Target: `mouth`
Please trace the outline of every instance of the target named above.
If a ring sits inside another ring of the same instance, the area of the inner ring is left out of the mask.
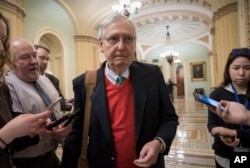
[[[40,70],[36,67],[32,68],[30,68],[29,71],[38,71]]]
[[[238,79],[235,81],[240,82],[245,82],[247,80],[245,79]]]
[[[127,59],[128,57],[127,56],[119,55],[114,57],[117,59]]]

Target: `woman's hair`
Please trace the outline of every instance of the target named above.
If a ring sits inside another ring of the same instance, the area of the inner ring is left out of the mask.
[[[0,20],[1,20],[5,23],[6,27],[7,30],[5,31],[7,32],[6,37],[2,42],[3,46],[3,50],[0,54],[0,83],[1,85],[4,81],[4,73],[5,71],[4,67],[7,63],[9,65],[13,65],[11,60],[10,51],[10,46],[9,42],[10,34],[10,30],[9,26],[8,21],[3,15],[0,11]]]
[[[103,40],[105,38],[106,28],[111,24],[118,21],[123,20],[128,20],[131,24],[134,30],[134,35],[136,39],[136,29],[134,24],[129,18],[124,15],[121,14],[117,12],[114,12],[111,14],[102,21],[99,26],[99,31],[98,38],[99,40]]]
[[[248,48],[235,48],[234,50],[233,48],[229,55],[227,61],[226,65],[225,66],[223,80],[221,84],[222,87],[226,86],[232,82],[232,79],[230,77],[229,70],[230,66],[235,59],[241,57],[248,58],[246,59],[250,60],[250,49]],[[250,97],[250,82],[248,82],[248,85],[246,95],[249,99]]]

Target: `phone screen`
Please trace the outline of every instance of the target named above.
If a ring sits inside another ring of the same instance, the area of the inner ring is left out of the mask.
[[[197,93],[193,93],[196,100],[200,102],[205,103],[207,105],[212,106],[215,110],[216,108],[217,107],[219,102],[204,95]],[[224,109],[224,107],[220,107],[222,108],[223,111]]]
[[[50,107],[46,108],[49,110],[53,108],[54,108],[54,106],[58,103],[59,103],[62,98],[63,97],[60,97],[55,100],[57,101],[55,101],[48,106]]]

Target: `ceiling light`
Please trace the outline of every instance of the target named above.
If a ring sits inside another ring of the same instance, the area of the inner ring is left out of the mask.
[[[119,4],[116,4],[112,6],[113,11],[119,12],[119,13],[123,14],[128,17],[132,14],[135,13],[135,14],[138,13],[138,9],[142,6],[142,3],[139,1],[135,1],[131,3],[131,1],[129,0],[119,0]]]
[[[164,51],[164,52],[160,54],[160,56],[166,59],[169,63],[169,64],[173,64],[172,63],[176,57],[177,58],[179,55],[179,53],[178,52],[173,50],[173,48],[170,36],[169,30],[169,26],[167,24],[166,29],[167,29],[166,42],[166,51]]]

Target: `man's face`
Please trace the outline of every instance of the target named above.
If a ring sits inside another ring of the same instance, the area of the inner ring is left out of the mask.
[[[133,27],[129,21],[125,20],[121,20],[111,24],[107,27],[106,28],[105,37],[104,39],[100,41],[101,51],[103,52],[110,67],[113,71],[117,71],[116,70],[128,68],[134,59],[135,57],[135,45],[136,43],[134,31]]]
[[[42,48],[39,48],[35,51],[37,51],[37,57],[39,65],[40,70],[40,74],[42,74],[42,76],[47,68],[48,63],[49,59],[49,52]]]
[[[35,82],[39,77],[39,69],[38,62],[36,57],[36,53],[35,49],[28,41],[24,40],[18,40],[13,43],[13,45],[15,52],[15,58],[14,63],[16,66],[13,71],[20,79],[26,82]]]

